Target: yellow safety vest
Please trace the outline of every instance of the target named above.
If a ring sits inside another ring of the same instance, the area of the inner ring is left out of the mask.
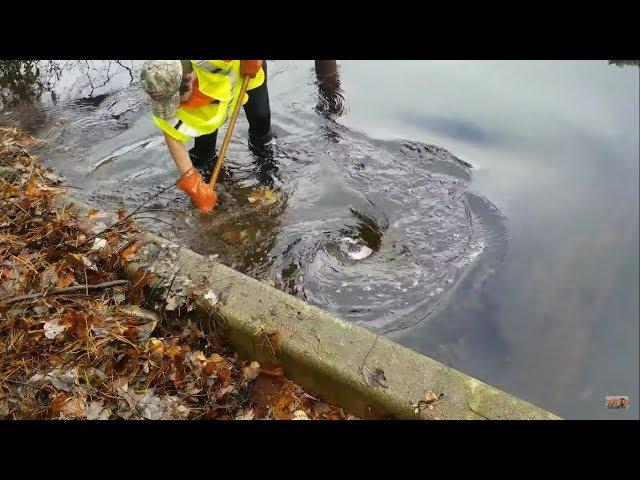
[[[240,70],[240,60],[225,61],[221,60],[190,60],[194,71],[198,78],[199,90],[204,94],[219,101],[195,109],[179,108],[175,118],[167,120],[153,116],[154,121],[158,127],[168,134],[180,141],[186,142],[191,138],[211,133],[215,131],[225,122],[232,111],[239,97],[241,81]],[[264,83],[265,77],[264,70],[261,68],[256,76],[249,81],[247,91],[258,87]],[[242,103],[243,106],[248,100],[249,95],[245,93]]]

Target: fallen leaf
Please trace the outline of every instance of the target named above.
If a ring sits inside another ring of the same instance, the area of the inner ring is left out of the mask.
[[[60,411],[61,417],[66,418],[80,418],[85,416],[85,407],[84,403],[79,397],[73,397],[64,403]]]
[[[277,401],[274,405],[277,409],[285,410],[289,410],[291,406],[293,406],[294,402],[293,398],[287,395],[283,395],[279,397]]]
[[[95,238],[94,241],[93,245],[91,248],[92,251],[95,251],[103,249],[107,244],[106,240],[102,238]]]
[[[40,285],[42,289],[47,289],[54,285],[58,280],[58,274],[53,266],[51,266],[44,271],[40,277]]]
[[[115,378],[111,383],[111,386],[116,392],[123,393],[127,392],[128,388],[128,379],[125,377]]]
[[[49,339],[55,339],[57,335],[61,333],[69,327],[69,325],[59,325],[59,318],[55,318],[48,321],[44,324],[44,329],[45,337]]]
[[[216,393],[216,399],[220,399],[225,395],[234,391],[235,390],[235,386],[231,384],[222,388],[218,391]]]
[[[13,266],[5,267],[3,266],[0,270],[0,280],[5,279],[12,279],[13,270]]]
[[[121,259],[128,263],[129,262],[134,258],[135,254],[138,250],[140,248],[141,244],[140,242],[134,242],[134,243],[130,245],[123,250],[121,254]]]
[[[378,385],[384,388],[388,388],[387,380],[382,369],[378,368],[373,370],[363,365],[362,369],[362,373],[366,383],[370,386]]]
[[[261,417],[268,415],[269,410],[274,408],[281,410],[289,406],[296,406],[294,400],[288,401],[280,397],[289,397],[288,393],[283,392],[284,384],[284,377],[272,377],[265,375],[259,375],[251,384],[250,388],[252,403],[257,415]],[[287,409],[286,413],[290,413],[293,410]],[[281,407],[277,406],[279,401],[281,401]]]
[[[272,413],[275,420],[290,420],[294,419],[292,415],[282,410],[278,409],[274,409]]]
[[[35,374],[27,381],[30,383],[42,380],[46,380],[50,381],[56,389],[68,392],[71,391],[78,382],[78,369],[75,367],[66,371],[62,371],[59,369],[54,369],[45,375],[43,374]]]
[[[141,416],[149,420],[158,420],[164,417],[167,407],[158,396],[154,395],[153,389],[149,389],[145,394],[138,402],[137,408],[140,412]]]
[[[100,414],[103,410],[104,400],[101,399],[96,401],[91,402],[87,408],[85,413],[86,419],[90,420],[94,420],[99,419]]]
[[[110,409],[108,408],[104,408],[100,413],[98,419],[99,420],[109,420],[110,417],[112,413]]]
[[[137,340],[140,342],[144,342],[149,339],[152,333],[156,327],[158,322],[154,321],[138,327]]]
[[[31,197],[37,197],[40,195],[40,191],[36,184],[35,177],[32,177],[29,182],[24,192],[26,196]]]
[[[75,264],[79,266],[83,266],[91,270],[98,271],[98,270],[95,264],[90,260],[86,257],[80,254],[78,254],[70,253],[69,255],[71,259],[75,262]]]
[[[265,362],[260,364],[260,373],[270,376],[282,376],[284,373],[284,369],[280,366],[275,365],[268,363]]]
[[[260,371],[260,365],[258,362],[254,361],[251,364],[243,368],[243,376],[245,380],[253,380],[259,375]]]
[[[144,287],[150,284],[156,277],[155,273],[146,271],[140,268],[133,273],[127,286],[126,295],[132,302],[132,303],[136,303],[136,300],[140,300],[141,293]]]
[[[74,283],[74,277],[65,273],[59,273],[58,275],[58,279],[55,285],[58,288],[65,288]]]
[[[240,414],[235,417],[236,420],[252,420],[256,417],[255,416],[253,409],[251,409],[246,412],[244,412]]]
[[[429,410],[434,411],[434,404],[440,400],[444,395],[444,393],[440,393],[440,396],[431,391],[427,391],[425,395],[425,400],[421,400],[415,404],[411,404],[411,407],[413,407],[415,413],[419,413],[422,408],[426,406]]]
[[[34,312],[38,315],[43,315],[49,311],[50,310],[50,306],[45,303],[41,300],[40,300],[32,307]]]
[[[173,345],[166,351],[166,355],[170,357],[171,358],[177,355],[181,352],[181,347],[178,345]]]
[[[434,402],[439,400],[439,397],[434,392],[430,391],[428,391],[425,396],[425,399],[428,405]]]
[[[208,300],[211,306],[215,306],[217,304],[218,300],[217,295],[211,290],[209,290],[204,296],[205,299]]]
[[[151,355],[154,356],[158,357],[162,357],[164,353],[164,346],[161,340],[160,340],[156,338],[150,338],[147,344],[147,348],[149,349]]]
[[[298,410],[294,412],[292,420],[309,420],[309,418],[306,413],[302,410]]]

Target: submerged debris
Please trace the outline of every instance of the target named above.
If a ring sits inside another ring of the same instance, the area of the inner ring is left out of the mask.
[[[271,189],[264,187],[252,190],[250,194],[247,199],[251,203],[257,203],[263,206],[268,206],[273,204],[278,201],[278,193]]]

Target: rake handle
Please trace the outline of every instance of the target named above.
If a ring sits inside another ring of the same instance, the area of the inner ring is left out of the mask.
[[[235,126],[239,111],[251,77],[244,75],[239,96],[235,104],[227,131],[226,132],[217,162],[216,163],[209,185],[212,190],[215,190],[216,185],[226,154]]]

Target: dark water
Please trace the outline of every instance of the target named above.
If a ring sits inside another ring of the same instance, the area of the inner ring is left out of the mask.
[[[568,418],[638,418],[638,410],[638,67],[615,67],[605,62],[527,61],[415,62],[342,61],[340,92],[320,98],[311,61],[271,61],[269,79],[274,128],[278,136],[275,177],[281,200],[269,206],[249,203],[248,196],[263,174],[246,146],[246,121],[241,114],[237,136],[231,145],[218,208],[212,218],[195,213],[182,193],[172,188],[152,201],[141,222],[171,239],[265,281],[343,317]],[[104,208],[133,208],[176,180],[174,166],[146,110],[146,99],[121,68],[105,83],[103,64],[95,63],[93,93],[84,76],[70,70],[59,83],[57,101],[0,114],[0,121],[20,121],[51,142],[40,155],[65,173],[80,198]],[[602,403],[606,394],[631,395],[629,410],[605,410]]]

